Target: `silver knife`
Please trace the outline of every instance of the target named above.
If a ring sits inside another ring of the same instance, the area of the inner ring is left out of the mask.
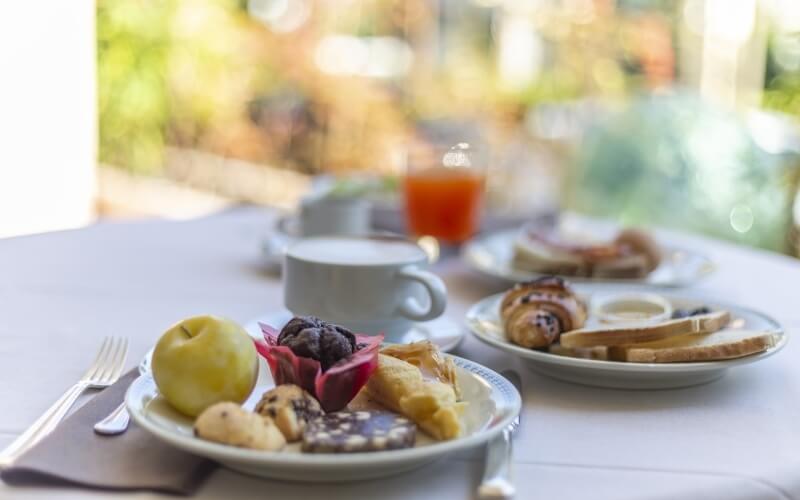
[[[501,434],[491,440],[487,445],[486,457],[483,478],[478,489],[478,497],[482,499],[511,499],[515,494],[515,488],[512,481],[511,474],[512,448],[512,438],[520,424],[520,413],[514,419],[508,427],[504,429]],[[518,374],[512,370],[506,370],[500,373],[512,383],[522,398],[523,394],[521,380]]]

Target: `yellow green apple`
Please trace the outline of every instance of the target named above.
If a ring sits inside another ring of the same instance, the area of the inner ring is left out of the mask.
[[[170,327],[161,337],[154,350],[152,360],[152,372],[159,391],[174,408],[187,415],[194,417],[213,404],[224,401],[243,403],[253,390],[258,375],[258,356],[252,340],[244,329],[233,321],[209,315],[187,318]]]

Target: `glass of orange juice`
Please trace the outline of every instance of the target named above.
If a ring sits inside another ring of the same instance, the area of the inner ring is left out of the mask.
[[[478,231],[481,216],[485,176],[485,166],[479,154],[466,143],[460,143],[448,149],[430,149],[418,151],[408,155],[405,178],[403,184],[406,220],[409,232],[414,236],[432,236],[445,243],[458,244],[467,240]]]

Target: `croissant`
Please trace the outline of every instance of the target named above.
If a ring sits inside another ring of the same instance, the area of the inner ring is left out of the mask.
[[[538,348],[547,347],[558,339],[561,333],[583,327],[587,317],[586,306],[575,294],[565,281],[556,277],[545,277],[528,282],[517,284],[505,294],[501,303],[501,316],[506,334],[512,342],[527,348]]]
[[[639,256],[645,260],[645,270],[648,274],[657,268],[662,259],[662,253],[656,241],[649,235],[641,230],[631,229],[625,229],[617,236],[614,243],[626,251]]]

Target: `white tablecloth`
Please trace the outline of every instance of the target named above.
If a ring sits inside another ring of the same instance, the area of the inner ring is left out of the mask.
[[[129,365],[134,365],[168,325],[188,315],[212,312],[242,321],[282,306],[280,281],[261,271],[258,243],[270,226],[271,215],[255,209],[241,209],[208,218],[184,222],[151,221],[101,224],[80,230],[0,240],[0,392],[4,399],[0,416],[0,447],[5,446],[77,379],[90,362],[101,338],[107,334],[125,335],[132,341]],[[712,498],[727,499],[800,498],[800,346],[796,340],[774,358],[731,371],[725,378],[709,385],[677,390],[635,392],[589,388],[555,381],[527,371],[522,364],[468,337],[456,353],[497,369],[515,367],[524,376],[524,413],[514,452],[519,498],[602,499]],[[197,498],[380,498],[470,499],[481,474],[482,454],[476,449],[409,474],[357,484],[329,485],[294,484],[250,478],[220,468],[204,485]],[[800,264],[789,258],[699,238],[671,234],[672,239],[711,255],[720,267],[715,275],[686,292],[697,296],[738,302],[771,314],[785,325],[790,334],[800,323],[800,307],[793,292],[800,284]],[[460,319],[469,304],[504,287],[464,269],[456,259],[437,266],[450,291],[448,314]],[[13,488],[0,484],[0,498],[156,498],[152,493],[116,494],[75,489]]]

